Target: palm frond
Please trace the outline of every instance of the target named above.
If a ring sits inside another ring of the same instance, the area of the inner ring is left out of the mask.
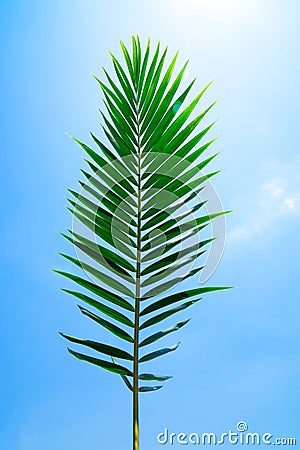
[[[160,297],[184,280],[197,275],[203,268],[199,260],[213,237],[204,239],[202,232],[211,221],[229,211],[202,212],[206,206],[206,199],[199,199],[199,195],[210,178],[219,173],[215,171],[205,175],[203,171],[217,155],[202,157],[216,139],[206,138],[216,122],[210,123],[199,130],[200,123],[207,117],[215,101],[192,117],[211,83],[207,84],[191,102],[186,101],[196,80],[180,91],[188,62],[174,75],[178,53],[166,64],[168,49],[161,50],[159,42],[151,55],[150,40],[142,53],[139,37],[132,37],[132,52],[121,41],[121,48],[124,59],[122,63],[110,52],[114,72],[111,76],[104,68],[105,82],[95,77],[101,88],[106,112],[101,111],[103,133],[108,142],[104,142],[91,133],[95,149],[74,138],[84,151],[88,168],[82,171],[86,181],[79,181],[79,191],[70,190],[69,209],[73,216],[74,226],[64,237],[74,245],[77,256],[61,255],[89,275],[89,279],[61,271],[56,271],[70,280],[88,293],[65,289],[63,290],[96,310],[97,314],[79,305],[81,313],[121,340],[119,347],[60,333],[68,341],[109,357],[111,361],[69,350],[74,357],[120,375],[136,400],[139,392],[151,392],[160,389],[162,385],[140,386],[140,382],[164,382],[172,377],[140,373],[139,365],[175,351],[180,343],[141,355],[139,350],[181,329],[190,319],[171,324],[161,331],[156,329],[141,338],[141,333],[185,310],[199,301],[201,295],[228,288],[224,287],[200,287]],[[130,351],[120,347],[123,341],[132,346]],[[119,365],[116,358],[129,362],[130,366]],[[138,420],[137,403],[135,399],[134,420]]]

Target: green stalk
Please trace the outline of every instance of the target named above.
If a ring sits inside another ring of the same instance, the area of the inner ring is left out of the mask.
[[[135,300],[135,312],[134,335],[134,348],[133,391],[133,450],[139,450],[139,387],[138,378],[139,374],[138,371],[139,349],[139,319],[140,299],[140,295],[141,251],[141,155],[140,134],[139,113],[137,108],[136,114],[138,139],[137,146],[137,150],[138,166],[137,170],[138,184],[137,221],[137,254],[136,267]]]

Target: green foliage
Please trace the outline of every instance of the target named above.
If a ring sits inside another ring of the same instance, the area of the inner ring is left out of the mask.
[[[190,118],[211,82],[189,103],[185,104],[195,80],[189,83],[183,91],[179,92],[188,62],[171,81],[178,54],[166,66],[167,48],[161,53],[159,42],[151,56],[149,40],[143,55],[138,37],[133,37],[131,54],[121,41],[124,65],[111,53],[115,75],[111,75],[104,69],[106,83],[95,77],[102,90],[106,113],[101,112],[103,120],[103,131],[109,144],[105,144],[92,134],[94,149],[74,138],[86,154],[88,170],[82,170],[85,180],[80,182],[80,191],[70,190],[70,210],[74,218],[73,230],[63,236],[75,245],[77,257],[61,255],[90,275],[90,280],[62,271],[56,271],[71,280],[86,292],[63,289],[95,310],[91,311],[79,305],[80,312],[107,330],[107,338],[111,333],[121,339],[118,347],[61,334],[65,339],[95,352],[94,357],[69,349],[72,356],[120,375],[131,392],[149,392],[160,389],[162,385],[140,386],[139,381],[163,383],[171,377],[146,373],[140,374],[140,365],[176,350],[179,344],[159,349],[140,355],[140,350],[181,329],[189,320],[183,320],[161,331],[153,327],[198,302],[200,295],[227,288],[221,287],[200,287],[168,295],[164,293],[182,281],[199,273],[204,266],[193,267],[205,251],[204,247],[214,239],[201,239],[202,231],[215,218],[227,212],[201,213],[207,201],[199,201],[198,195],[208,180],[218,172],[203,174],[202,170],[214,159],[215,155],[199,160],[215,139],[203,142],[215,122],[198,131],[198,126],[213,106],[215,101],[194,118]],[[125,340],[132,348],[125,351],[121,345]],[[147,330],[148,334],[141,339],[139,330]],[[118,364],[118,359],[122,359],[127,366]],[[104,355],[107,359],[97,358],[97,354]]]

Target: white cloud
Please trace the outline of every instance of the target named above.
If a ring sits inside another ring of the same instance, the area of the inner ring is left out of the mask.
[[[266,231],[276,231],[285,226],[288,220],[293,217],[300,214],[300,187],[299,158],[295,157],[293,162],[288,163],[281,163],[277,161],[270,161],[263,166],[263,171],[268,173],[272,178],[261,184],[251,192],[237,199],[238,208],[236,208],[242,223],[236,225],[228,232],[227,237],[228,241],[232,243],[239,242],[237,243],[246,242],[250,239],[262,235],[266,236]]]

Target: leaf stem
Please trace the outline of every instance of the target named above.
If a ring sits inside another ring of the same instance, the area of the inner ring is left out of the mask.
[[[137,142],[137,179],[138,185],[137,190],[138,190],[137,213],[137,248],[136,265],[135,296],[135,309],[134,332],[134,346],[133,391],[133,450],[139,450],[139,385],[138,380],[139,372],[138,374],[139,346],[138,348],[139,340],[139,320],[140,298],[140,292],[141,288],[140,285],[141,263],[141,153],[140,134],[139,113],[137,107],[136,114],[137,133],[138,137]]]

